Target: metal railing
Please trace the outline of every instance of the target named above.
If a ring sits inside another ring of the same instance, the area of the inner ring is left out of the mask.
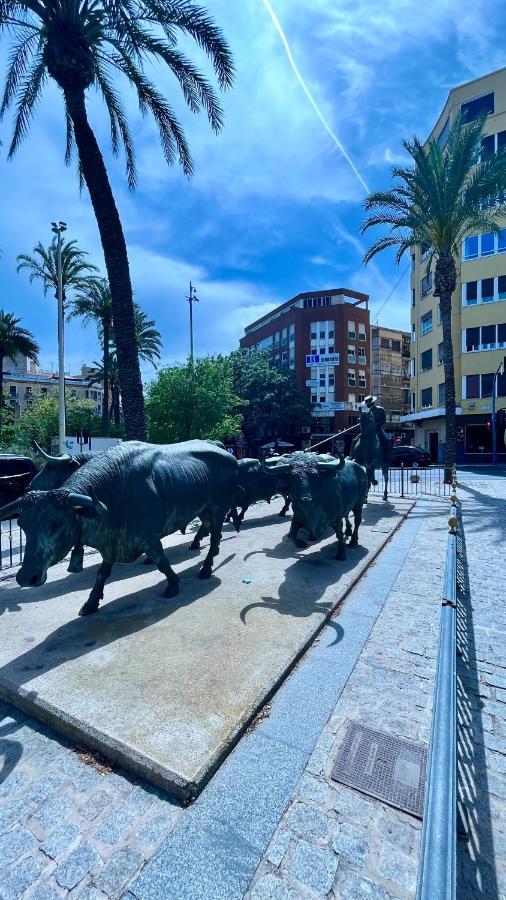
[[[422,835],[417,892],[417,900],[455,900],[456,891],[457,803],[456,797],[457,773],[456,651],[457,555],[457,521],[456,471],[454,466],[453,474],[450,516],[448,522],[450,530],[448,534],[445,573],[440,622],[440,632],[425,797]]]
[[[444,476],[444,468],[440,466],[431,466],[426,468],[401,466],[389,469],[388,490],[388,495],[403,497],[416,495],[449,496],[451,492],[451,486],[445,483]],[[380,470],[376,470],[377,486],[371,486],[370,491],[374,493],[384,493],[384,480]]]
[[[11,517],[4,520],[0,521],[0,571],[15,567],[20,566],[22,562],[24,549],[23,538],[23,533],[17,522],[17,517]]]

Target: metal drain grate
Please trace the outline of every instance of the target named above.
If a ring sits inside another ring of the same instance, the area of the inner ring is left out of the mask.
[[[337,781],[383,801],[421,819],[423,815],[424,794],[427,760],[427,747],[417,744],[370,729],[355,722],[350,722],[344,741],[340,749],[332,771],[332,778]]]

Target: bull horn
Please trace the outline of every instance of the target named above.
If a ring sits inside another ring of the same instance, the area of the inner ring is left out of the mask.
[[[22,498],[21,497],[12,501],[0,508],[0,520],[1,520],[18,515],[20,511]]]
[[[318,469],[331,472],[336,472],[342,469],[345,464],[345,460],[344,456],[340,455],[339,460],[333,459],[328,458],[324,459],[319,458],[317,462]]]
[[[75,508],[93,509],[100,515],[107,515],[108,509],[106,505],[97,499],[90,496],[74,492],[70,492],[67,496],[68,502]]]
[[[59,456],[53,456],[44,451],[42,447],[41,447],[34,438],[33,444],[37,453],[44,458],[47,462],[59,463],[71,461],[72,457],[67,454],[63,454]]]
[[[288,460],[278,456],[279,457],[270,457],[263,460],[262,465],[265,471],[269,471],[270,472],[275,471],[281,474],[289,471],[290,465]]]

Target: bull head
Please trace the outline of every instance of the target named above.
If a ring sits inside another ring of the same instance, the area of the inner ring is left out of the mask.
[[[78,510],[81,510],[85,513],[91,514],[94,512],[100,516],[104,516],[108,514],[108,509],[106,505],[97,499],[90,496],[74,492],[70,492],[67,496],[67,502],[73,507]]]
[[[22,499],[23,498],[19,497],[0,508],[0,521],[5,519],[19,515],[21,504]]]
[[[52,456],[42,449],[42,448],[34,438],[33,443],[34,447],[37,453],[41,456],[48,462],[55,463],[66,463],[72,460],[72,456],[68,454],[63,454],[59,456]]]

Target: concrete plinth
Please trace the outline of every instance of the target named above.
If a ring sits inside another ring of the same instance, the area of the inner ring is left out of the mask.
[[[181,577],[181,594],[171,601],[163,598],[165,581],[159,572],[140,563],[115,566],[98,614],[83,619],[76,616],[93,583],[98,556],[86,556],[84,572],[78,575],[67,575],[65,563],[53,568],[43,588],[20,589],[13,579],[0,584],[1,639],[0,646],[0,695],[62,731],[187,800],[197,794],[233,744],[412,506],[411,502],[397,500],[387,504],[373,499],[365,510],[358,548],[349,550],[346,562],[335,561],[336,542],[333,536],[300,552],[285,539],[290,521],[275,515],[281,500],[251,508],[239,536],[227,525],[214,573],[210,581],[198,581],[197,574],[208,540],[200,553],[188,550],[193,534],[172,536],[164,542],[170,562]],[[338,618],[333,620],[337,643],[342,633]]]

